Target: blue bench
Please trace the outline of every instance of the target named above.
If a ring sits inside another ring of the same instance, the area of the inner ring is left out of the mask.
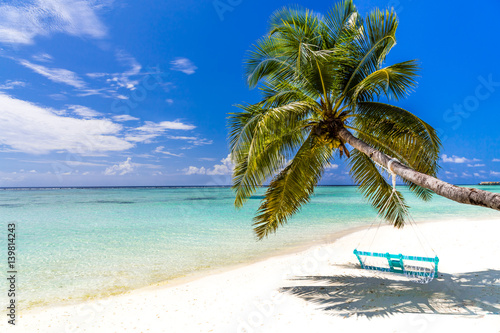
[[[356,248],[353,252],[356,256],[360,263],[362,268],[365,269],[377,270],[379,271],[397,273],[404,274],[408,272],[418,275],[424,275],[424,272],[413,271],[405,269],[404,260],[427,262],[434,263],[434,277],[438,277],[438,267],[439,259],[437,256],[433,258],[429,257],[411,256],[407,256],[400,254],[380,253],[374,252],[358,251]],[[376,257],[383,258],[387,259],[389,268],[385,267],[381,267],[375,266],[365,265],[360,256]]]

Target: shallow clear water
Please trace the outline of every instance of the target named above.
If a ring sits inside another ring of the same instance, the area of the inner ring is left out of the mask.
[[[6,249],[7,223],[15,222],[17,230],[19,303],[24,308],[62,301],[77,300],[108,295],[177,278],[192,273],[248,261],[275,253],[286,248],[322,239],[340,230],[371,223],[376,214],[353,186],[318,187],[311,202],[295,217],[275,235],[258,243],[252,233],[252,219],[264,190],[259,191],[241,210],[234,209],[232,189],[226,188],[120,188],[0,190],[0,224],[3,229],[1,233],[0,248]],[[436,196],[430,203],[424,203],[412,197],[408,197],[414,217],[418,220],[437,220],[462,218],[500,218],[500,213],[492,210],[458,204]],[[6,254],[1,254],[0,270],[6,272]],[[498,192],[500,187],[483,186],[479,188]],[[6,282],[2,279],[1,290],[6,290]]]

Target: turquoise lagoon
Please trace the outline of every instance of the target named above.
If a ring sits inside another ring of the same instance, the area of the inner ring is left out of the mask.
[[[276,234],[262,241],[257,241],[252,232],[252,218],[266,189],[261,189],[240,211],[233,207],[234,194],[228,187],[130,188],[5,189],[0,191],[0,225],[4,229],[1,233],[0,248],[5,250],[0,263],[0,270],[6,273],[7,223],[16,223],[17,258],[19,301],[21,308],[30,308],[50,304],[75,301],[110,295],[150,285],[173,281],[177,278],[262,258],[299,246],[324,240],[336,232],[372,223],[376,214],[353,186],[318,187],[312,200],[304,209]],[[408,195],[411,211],[417,221],[474,218],[500,218],[500,213],[492,210],[463,205],[435,196],[432,201],[426,203]],[[500,186],[477,186],[484,189],[499,192]],[[7,290],[6,281],[2,279],[1,290]]]

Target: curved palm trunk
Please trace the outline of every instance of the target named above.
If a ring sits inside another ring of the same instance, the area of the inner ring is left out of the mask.
[[[458,187],[428,175],[416,171],[400,163],[393,162],[391,168],[395,173],[403,178],[412,182],[415,184],[433,191],[439,195],[460,203],[474,205],[491,208],[496,210],[500,210],[500,194],[498,194],[478,189]],[[355,148],[362,152],[381,165],[387,168],[391,157],[375,149],[359,139],[355,137],[346,129],[342,128],[338,133],[341,138]]]

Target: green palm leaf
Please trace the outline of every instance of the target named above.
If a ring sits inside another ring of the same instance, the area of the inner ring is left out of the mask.
[[[390,223],[397,227],[403,226],[406,215],[407,206],[402,195],[399,191],[393,192],[393,188],[387,182],[373,161],[366,155],[358,151],[354,151],[351,155],[349,162],[350,174],[358,185],[362,193],[378,211],[380,216]],[[404,206],[401,205],[400,201]]]
[[[288,218],[299,211],[300,207],[309,201],[315,186],[321,177],[324,169],[332,156],[332,150],[318,142],[314,136],[310,135],[300,148],[295,156],[290,162],[271,182],[254,220],[255,231],[258,238],[261,239],[276,231],[279,226],[287,222]]]

